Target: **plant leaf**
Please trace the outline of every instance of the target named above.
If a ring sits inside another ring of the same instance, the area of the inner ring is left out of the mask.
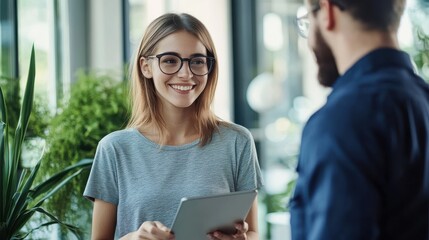
[[[0,205],[1,203],[0,212],[0,222],[3,222],[7,217],[7,210],[9,205],[8,198],[9,194],[8,193],[8,187],[9,181],[8,181],[10,173],[11,164],[9,160],[8,135],[8,130],[7,111],[6,104],[2,88],[0,86],[0,110],[1,114],[0,131],[1,136],[0,143],[0,148],[1,154],[0,165],[1,170],[0,185],[1,188],[0,193]]]
[[[45,215],[52,219],[53,221],[62,226],[67,228],[69,230],[79,239],[83,239],[82,233],[79,228],[70,224],[65,223],[61,221],[52,214],[40,207],[37,207],[32,209]]]
[[[14,211],[18,211],[19,212],[18,213],[24,209],[24,208],[20,207],[23,206],[25,201],[26,202],[28,206],[28,202],[32,200],[33,198],[30,194],[30,196],[28,195],[32,192],[30,190],[36,177],[41,164],[43,153],[42,152],[41,156],[36,165],[32,170],[29,177],[25,181],[20,181],[18,185],[18,190],[16,191],[20,191],[21,195],[20,200],[19,198],[16,202],[15,206],[14,206]],[[25,175],[23,174],[22,173],[21,178],[22,180],[22,175]],[[17,210],[15,210],[16,207],[18,207]]]
[[[15,136],[14,149],[20,149],[22,143],[24,139],[32,109],[34,96],[35,74],[35,67],[34,44],[32,47],[30,59],[30,63],[27,82],[24,94],[21,110],[18,122],[16,129]],[[20,151],[15,151],[14,154],[14,160],[19,158],[20,154]]]
[[[0,101],[1,121],[5,123],[7,123],[7,111],[6,104],[4,96],[3,91],[0,86],[1,91],[0,92]]]
[[[53,221],[49,222],[48,222],[40,225],[40,226],[33,228],[28,232],[24,234],[20,235],[16,235],[15,234],[14,239],[18,240],[22,240],[28,237],[28,235],[29,235],[36,230],[41,229],[39,228],[50,226],[48,225],[58,224],[57,222]]]
[[[57,173],[45,181],[41,183],[32,189],[30,194],[32,198],[36,198],[40,195],[46,192],[50,189],[68,174],[78,168],[89,168],[92,164],[93,160],[91,159],[84,159],[73,165],[66,168],[60,172]]]
[[[53,189],[50,191],[34,204],[34,206],[39,207],[44,201],[50,197],[56,192],[59,190],[72,179],[76,176],[79,175],[82,170],[83,169],[80,169],[65,179],[60,182],[55,184]]]
[[[24,239],[33,232],[43,227],[46,227],[51,225],[58,224],[64,227],[65,227],[73,233],[78,239],[82,239],[82,233],[78,227],[62,222],[50,213],[44,209],[40,207],[39,207],[29,210],[33,212],[39,212],[53,220],[42,224],[37,227],[33,228],[28,232],[24,234],[20,235],[18,235],[18,234],[13,237],[16,239]]]
[[[21,173],[20,179],[18,183],[18,191],[21,192],[23,190],[24,182],[28,179],[28,175],[30,172],[28,168],[24,168]]]
[[[20,156],[22,143],[24,139],[25,133],[27,129],[32,107],[34,94],[35,68],[34,46],[33,44],[30,59],[30,63],[28,77],[26,86],[22,105],[19,119],[18,124],[16,128],[14,142],[12,147],[10,151],[12,158],[8,155],[8,161],[11,161],[11,165],[9,168],[9,173],[7,187],[7,192],[5,198],[8,199],[17,191],[18,185],[18,167],[20,160]],[[15,207],[11,207],[10,202],[6,207],[7,215],[12,212]],[[3,133],[7,136],[7,132]]]
[[[17,235],[19,231],[28,221],[33,215],[36,212],[29,210],[25,210],[22,212],[20,212],[18,216],[10,221],[7,222],[9,222],[9,226],[7,230],[15,234],[12,235]]]
[[[0,212],[0,222],[6,218],[6,213],[7,197],[6,199],[7,193],[7,188],[9,172],[8,168],[9,168],[7,153],[7,128],[5,128],[5,123],[1,122],[0,123],[0,150],[2,154],[1,153],[0,166],[1,171],[0,182],[0,188],[1,186],[0,195],[0,205],[1,203]],[[0,91],[1,93],[1,89],[0,87]]]
[[[34,168],[33,168],[29,177],[26,181],[23,187],[18,187],[23,189],[22,190],[22,191],[15,193],[19,193],[18,198],[13,202],[12,211],[10,215],[9,216],[9,220],[7,221],[13,221],[13,219],[18,218],[21,212],[25,210],[32,199],[31,196],[29,197],[31,185],[32,185],[35,178],[40,167],[41,161],[40,159]]]

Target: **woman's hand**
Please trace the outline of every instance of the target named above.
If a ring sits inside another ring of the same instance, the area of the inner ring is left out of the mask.
[[[173,234],[172,234],[170,229],[165,226],[160,222],[156,221],[146,221],[141,225],[137,231],[131,233],[124,236],[125,237],[120,239],[123,240],[127,239],[132,240],[171,240],[175,239]]]
[[[214,240],[247,240],[247,232],[249,228],[247,222],[243,221],[243,222],[236,223],[235,226],[236,230],[237,230],[235,234],[230,235],[223,233],[219,231],[216,231],[210,234],[208,234],[209,239]]]

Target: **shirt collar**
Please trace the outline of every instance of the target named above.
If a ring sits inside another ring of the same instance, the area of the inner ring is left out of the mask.
[[[387,66],[396,66],[399,68],[405,68],[415,73],[414,68],[409,55],[402,51],[396,49],[390,48],[380,48],[370,52],[364,56],[360,59],[341,76],[338,78],[333,86],[334,91],[337,89],[359,80],[361,77],[367,73],[376,71]]]

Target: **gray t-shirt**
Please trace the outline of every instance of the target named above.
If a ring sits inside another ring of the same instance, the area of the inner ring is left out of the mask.
[[[170,227],[182,197],[187,197],[218,194],[230,192],[257,189],[263,185],[253,138],[248,130],[238,125],[232,123],[220,124],[219,131],[214,133],[212,140],[203,147],[199,147],[199,140],[180,146],[160,146],[146,138],[136,129],[127,129],[114,132],[104,137],[99,143],[90,175],[83,195],[91,200],[95,198],[117,205],[117,214],[116,237],[120,237],[138,229],[144,221],[159,221]]]

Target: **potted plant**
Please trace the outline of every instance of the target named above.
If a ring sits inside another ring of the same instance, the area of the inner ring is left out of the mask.
[[[29,170],[19,168],[22,146],[26,133],[33,105],[35,74],[35,66],[34,45],[31,52],[28,77],[20,112],[17,126],[14,130],[14,134],[10,134],[7,107],[3,91],[0,86],[0,169],[1,173],[0,180],[0,239],[24,239],[36,229],[54,224],[59,224],[67,228],[80,238],[80,232],[78,228],[69,224],[64,223],[43,208],[42,204],[72,179],[81,172],[83,168],[88,168],[92,162],[91,160],[83,160],[72,166],[67,167],[64,169],[38,184],[33,184],[41,164],[40,160],[33,169]],[[27,232],[21,232],[24,226],[36,212],[46,216],[50,220],[30,230]]]

